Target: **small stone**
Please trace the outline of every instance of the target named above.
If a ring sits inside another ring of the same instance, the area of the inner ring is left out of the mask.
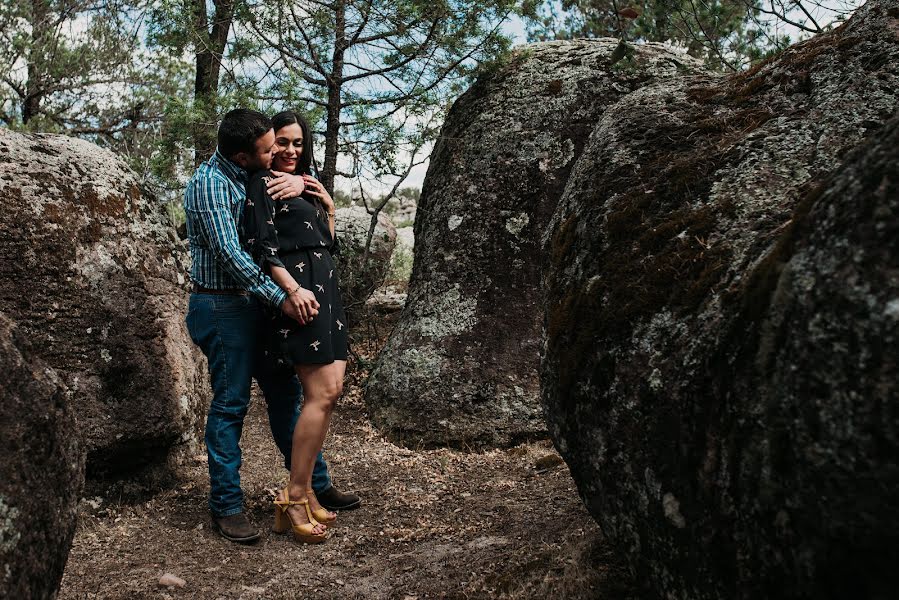
[[[170,573],[165,573],[160,577],[159,581],[159,585],[169,587],[185,587],[186,581],[175,575]]]

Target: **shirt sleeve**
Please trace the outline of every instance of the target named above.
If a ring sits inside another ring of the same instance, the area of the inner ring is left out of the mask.
[[[220,181],[213,177],[197,180],[189,192],[193,197],[188,209],[194,213],[195,221],[219,264],[231,275],[240,286],[273,306],[280,306],[286,298],[286,294],[271,278],[270,279],[241,247],[236,226],[231,212],[230,199],[232,192],[225,181]]]
[[[285,267],[278,254],[280,248],[277,231],[274,224],[275,205],[268,193],[265,179],[261,177],[254,177],[249,186],[244,222],[244,229],[250,251],[255,262],[258,266],[268,273],[271,266]]]

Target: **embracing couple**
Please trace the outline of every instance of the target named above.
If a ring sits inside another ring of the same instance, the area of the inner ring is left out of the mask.
[[[340,492],[333,486],[321,451],[336,401],[341,396],[347,356],[347,328],[332,254],[335,250],[335,203],[315,176],[310,130],[302,116],[288,110],[270,118],[254,110],[238,109],[227,113],[219,126],[217,152],[197,169],[185,190],[184,205],[192,261],[191,276],[193,287],[186,322],[191,337],[207,357],[213,393],[205,430],[210,482],[209,506],[215,526],[224,538],[237,542],[254,542],[260,534],[244,513],[239,473],[241,458],[239,442],[250,399],[251,380],[255,378],[265,398],[272,435],[290,473],[288,483],[275,500],[275,532],[291,532],[303,543],[323,542],[337,517],[334,511],[356,508],[361,503],[356,495]]]

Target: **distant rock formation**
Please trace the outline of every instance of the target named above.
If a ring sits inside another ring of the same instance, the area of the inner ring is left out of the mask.
[[[175,446],[198,441],[209,396],[205,359],[190,341],[185,328],[187,253],[171,227],[162,224],[162,208],[140,191],[135,175],[114,154],[87,142],[58,135],[26,135],[0,128],[0,194],[5,200],[0,216],[0,309],[16,322],[24,337],[30,340],[35,356],[54,369],[71,393],[72,414],[87,457],[87,477],[133,476],[142,468],[164,464]]]
[[[365,247],[372,217],[363,206],[352,206],[336,210],[335,228],[340,250],[336,259],[339,273],[342,299],[351,318],[380,285],[389,269],[391,256],[396,242],[396,230],[390,217],[384,212],[378,213],[377,222],[372,238],[367,259],[365,255]],[[350,327],[354,325],[352,317]]]
[[[618,99],[658,78],[698,70],[697,62],[654,43],[622,51],[615,39],[533,43],[518,51],[508,63],[482,78],[453,105],[432,155],[415,222],[414,264],[405,308],[367,384],[366,399],[374,424],[393,440],[410,445],[474,447],[511,445],[546,433],[539,402],[538,368],[542,315],[539,287],[543,262],[538,241],[555,208],[573,166],[603,112]]]
[[[605,112],[574,171],[546,238],[546,353],[541,369],[548,427],[591,512],[656,596],[670,598],[885,598],[895,595],[899,507],[899,156],[899,1],[872,0],[834,32],[819,35],[748,71],[722,80],[690,76],[642,88]]]
[[[0,313],[0,371],[3,375],[3,383],[0,387],[0,530],[0,598],[53,598],[58,590],[76,526],[76,507],[83,479],[83,457],[78,448],[76,429],[72,426],[73,413],[65,386],[54,371],[33,356],[27,334]]]
[[[408,285],[414,254],[414,234],[411,226],[396,229],[396,243],[391,256],[388,274],[383,283],[367,301],[366,306],[377,313],[384,314],[396,313],[404,308],[406,300]]]

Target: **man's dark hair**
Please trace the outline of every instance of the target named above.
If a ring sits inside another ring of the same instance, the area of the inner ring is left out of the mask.
[[[241,152],[254,153],[256,140],[272,129],[272,122],[266,115],[254,110],[239,108],[227,112],[221,122],[218,132],[218,148],[222,155],[229,159]]]

